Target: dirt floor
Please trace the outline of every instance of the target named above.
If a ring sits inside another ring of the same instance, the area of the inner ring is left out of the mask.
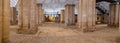
[[[96,28],[97,30],[95,32],[91,32],[83,33],[78,30],[79,29],[73,28],[75,27],[68,29],[70,28],[63,28],[65,27],[64,24],[54,23],[46,23],[41,26],[39,26],[39,30],[37,34],[33,35],[29,35],[17,34],[16,31],[17,26],[11,26],[10,39],[11,43],[116,43],[116,39],[118,36],[118,29],[116,28],[110,28],[106,26],[108,25],[97,25]]]

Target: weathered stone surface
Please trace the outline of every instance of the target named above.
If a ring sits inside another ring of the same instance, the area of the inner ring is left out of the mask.
[[[42,8],[42,4],[37,4],[38,6],[37,5],[38,9],[38,17],[39,25],[42,25],[45,21],[44,22],[45,17],[44,14],[44,10]]]
[[[39,11],[37,3],[36,5],[36,20],[38,26],[39,24]]]
[[[120,4],[119,6],[119,34],[120,32]]]
[[[0,43],[2,43],[2,16],[3,18],[2,13],[2,7],[3,9],[2,5],[2,1],[4,0],[0,0]]]
[[[75,14],[74,9],[75,5],[73,4],[66,4],[65,9],[65,25],[67,26],[76,24],[75,23]]]
[[[119,20],[119,37],[117,39],[117,43],[120,43],[120,3],[119,6],[118,10],[119,9],[118,11],[119,17],[118,16]]]
[[[10,0],[0,0],[0,43],[9,43],[9,31],[10,21],[9,17],[10,19]]]
[[[17,23],[17,18],[16,9],[17,8],[13,7],[11,9],[11,20],[12,18],[11,23],[12,25],[16,25]]]
[[[36,20],[36,14],[37,16],[36,11],[36,1],[34,0],[20,0],[17,2],[19,2],[19,6],[18,10],[19,8],[18,12],[19,16],[19,21],[17,22],[19,22],[18,26],[19,24],[18,33],[25,34],[35,34],[37,32],[38,28],[38,26]]]
[[[109,22],[108,26],[112,27],[110,26],[114,27],[118,27],[119,25],[119,13],[118,15],[119,11],[118,7],[119,9],[119,4],[115,3],[111,3],[113,4],[110,4],[110,13],[109,18]]]
[[[65,16],[64,18],[65,12],[64,10],[61,10],[60,18],[60,22],[63,23],[64,23],[65,19],[64,20]]]
[[[95,5],[96,7],[95,3],[96,5],[96,0],[88,0],[90,1],[86,0],[79,0],[79,2],[78,7],[79,5],[78,10],[78,25],[77,23],[78,27],[79,29],[80,27],[80,30],[84,32],[93,31],[95,30],[95,24],[96,18],[95,20],[96,16]]]
[[[42,23],[46,22],[45,21],[44,9],[42,9],[42,14],[41,12],[42,19]]]
[[[109,15],[108,14],[104,14],[104,19],[103,23],[108,24],[109,22]]]

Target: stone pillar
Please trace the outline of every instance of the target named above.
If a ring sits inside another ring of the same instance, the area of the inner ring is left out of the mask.
[[[41,18],[42,16],[42,23],[46,22],[45,21],[44,9],[42,9]]]
[[[3,1],[5,0],[0,0],[0,43],[2,43],[2,30],[3,26],[2,28],[3,24],[2,25],[3,22],[3,8],[2,10],[3,6]]]
[[[9,43],[9,37],[10,25],[10,0],[0,0],[0,43]]]
[[[95,7],[96,9],[96,0],[88,0],[90,1],[86,0],[79,0],[78,3],[79,1],[78,8],[78,28],[82,31],[84,32],[93,31],[95,30],[95,26],[96,16],[97,15],[96,12]]]
[[[44,14],[44,10],[42,8],[42,4],[38,4],[38,12],[39,16],[38,14],[39,21],[38,19],[39,23],[39,25],[43,25],[42,24],[44,21],[44,16],[45,18]]]
[[[109,19],[109,15],[108,14],[104,14],[104,18],[103,23],[108,24],[109,22],[108,23]]]
[[[108,26],[109,26],[112,27],[110,26],[114,27],[118,27],[119,25],[119,11],[118,7],[119,9],[119,4],[117,3],[113,3],[111,4],[110,5],[110,9],[109,18],[109,22]]]
[[[119,5],[119,9],[118,7],[119,11],[118,9],[119,13],[118,11],[119,17],[118,16],[119,19],[119,35],[116,40],[118,40],[115,42],[119,43],[120,41],[120,2]]]
[[[11,9],[11,14],[12,20],[12,24],[15,25],[17,24],[17,20],[16,17],[17,19],[16,9],[17,8],[13,7]]]
[[[19,21],[18,25],[19,25],[18,33],[23,34],[35,34],[37,32],[38,28],[37,22],[36,19],[36,14],[37,16],[36,9],[36,1],[34,0],[18,0],[18,5],[19,3],[18,8],[18,12],[19,18],[18,23]]]
[[[38,27],[39,25],[39,11],[38,4],[36,4],[36,20]]]
[[[63,23],[64,23],[65,20],[64,19],[65,11],[63,10],[61,10],[60,18],[60,22]]]
[[[119,34],[120,32],[120,2],[119,4]]]
[[[67,4],[65,7],[65,25],[67,26],[76,24],[75,23],[75,16],[74,13],[75,15],[74,9],[75,5],[73,4]]]

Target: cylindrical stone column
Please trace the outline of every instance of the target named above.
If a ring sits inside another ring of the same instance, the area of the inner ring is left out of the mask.
[[[42,16],[42,23],[46,22],[45,21],[44,9],[42,9],[41,18]]]
[[[96,21],[97,17],[96,19],[97,15],[96,6],[96,0],[91,0],[90,4],[92,1],[92,12],[93,10],[92,15],[93,13],[92,20],[92,29],[91,30],[93,31],[97,29],[95,29],[96,27]]]
[[[12,25],[16,25],[17,23],[17,19],[16,8],[14,7],[11,8],[11,13]]]
[[[63,10],[61,10],[60,18],[60,22],[63,23],[64,23],[64,19],[65,11]]]
[[[119,27],[119,3],[118,3],[114,6],[116,6],[115,9],[115,27]]]
[[[75,23],[75,13],[74,11],[75,7],[74,9],[75,5],[73,4],[66,4],[65,9],[65,25],[67,26],[76,24]]]
[[[119,8],[118,12],[119,16],[118,14],[119,18],[118,16],[119,20],[119,37],[117,39],[118,41],[116,42],[120,42],[120,2],[118,6],[119,6],[118,10]]]
[[[19,3],[18,9],[19,21],[18,19],[19,25],[18,23],[19,26],[18,33],[25,34],[35,34],[37,32],[38,28],[36,20],[36,14],[37,16],[36,11],[36,1],[34,0],[18,0],[18,5]]]
[[[93,31],[95,30],[95,23],[96,19],[95,19],[97,14],[96,13],[95,7],[96,5],[96,0],[88,0],[90,1],[86,0],[79,0],[78,3],[79,1],[78,8],[78,28],[80,28],[80,30],[84,32]]]
[[[3,5],[3,0],[0,0],[0,43],[2,43],[2,27],[3,23],[2,25],[3,21],[3,17],[2,19],[3,15],[3,9],[2,11]]]
[[[109,16],[108,14],[105,14],[103,15],[104,17],[103,23],[108,24]]]
[[[119,4],[119,34],[120,32],[120,2]]]
[[[0,43],[9,43],[9,38],[10,26],[10,18],[9,20],[10,16],[10,0],[0,0]]]
[[[42,8],[42,4],[38,4],[38,10],[39,18],[38,16],[39,21],[38,19],[39,23],[39,25],[43,25],[42,24],[44,21],[44,10]]]
[[[37,3],[36,5],[36,22],[39,27],[39,9]]]
[[[110,9],[109,18],[109,22],[108,26],[112,27],[110,26],[114,27],[118,27],[119,23],[119,13],[118,15],[119,11],[118,7],[119,9],[119,4],[117,3],[114,3],[110,4]]]

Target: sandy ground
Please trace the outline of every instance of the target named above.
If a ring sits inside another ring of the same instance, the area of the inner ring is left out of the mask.
[[[17,26],[11,26],[10,39],[11,43],[116,43],[116,39],[118,35],[118,29],[116,28],[109,28],[105,25],[99,25],[95,26],[98,27],[95,29],[98,29],[94,32],[91,32],[83,33],[78,30],[79,29],[72,28],[68,29],[70,28],[65,29],[63,24],[51,23],[45,23],[44,25],[40,26],[39,25],[39,30],[37,34],[33,35],[29,35],[17,34],[16,31]]]

